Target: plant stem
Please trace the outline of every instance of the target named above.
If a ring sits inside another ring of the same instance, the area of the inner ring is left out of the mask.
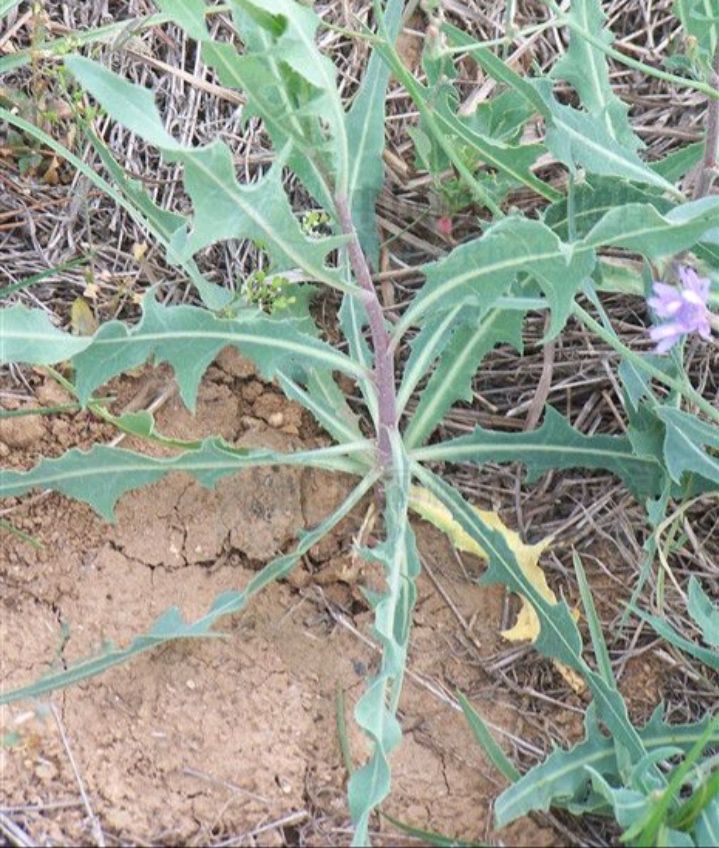
[[[719,100],[710,98],[707,107],[707,123],[704,154],[699,175],[694,189],[693,200],[706,196],[710,191],[715,174],[715,170],[717,166],[717,154],[719,146]],[[719,89],[719,43],[713,56],[712,71],[710,75],[709,82],[715,89]]]
[[[347,247],[349,259],[356,279],[362,291],[362,301],[367,313],[375,358],[374,379],[378,401],[377,440],[378,456],[381,469],[386,472],[392,467],[391,434],[397,430],[397,409],[393,351],[390,346],[390,336],[385,325],[382,308],[377,295],[366,258],[359,242],[346,196],[339,194],[334,198],[342,233],[349,237]]]

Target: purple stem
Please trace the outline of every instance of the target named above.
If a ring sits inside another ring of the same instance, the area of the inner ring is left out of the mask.
[[[397,416],[396,393],[393,352],[390,347],[390,337],[385,325],[382,309],[371,276],[365,255],[359,242],[347,199],[344,195],[336,195],[335,202],[342,234],[349,236],[347,247],[350,262],[356,279],[362,290],[362,300],[367,313],[375,358],[374,377],[378,400],[377,445],[380,465],[384,471],[388,471],[392,464],[392,452],[390,435],[397,430]]]
[[[715,174],[714,170],[717,166],[717,149],[719,145],[719,100],[710,97],[707,107],[707,125],[704,155],[699,176],[696,183],[693,195],[693,200],[706,196],[710,191]],[[719,89],[719,44],[713,57],[712,70],[709,81],[713,87]]]

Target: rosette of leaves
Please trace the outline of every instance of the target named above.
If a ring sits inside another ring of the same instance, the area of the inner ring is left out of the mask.
[[[204,305],[164,305],[150,291],[137,324],[111,320],[86,337],[58,330],[45,312],[17,304],[0,310],[0,362],[43,364],[71,361],[77,399],[94,409],[93,392],[115,376],[148,361],[172,366],[183,401],[193,410],[202,374],[222,348],[231,344],[255,362],[261,374],[310,411],[336,443],[331,447],[292,453],[236,449],[216,437],[185,445],[162,439],[147,412],[111,419],[123,430],[174,445],[176,455],[163,459],[103,445],[42,461],[28,472],[5,470],[0,477],[0,497],[15,497],[35,488],[52,489],[84,501],[110,521],[118,498],[173,471],[186,471],[206,487],[243,468],[261,465],[306,465],[354,474],[358,481],[348,498],[318,526],[306,529],[293,550],[268,563],[244,588],[220,594],[201,618],[188,622],[175,607],[161,616],[147,633],[19,690],[2,694],[0,703],[37,696],[101,672],[172,639],[211,636],[220,617],[241,611],[255,593],[283,576],[373,488],[382,490],[384,539],[361,553],[383,571],[386,591],[370,596],[382,661],[355,708],[355,720],[372,741],[372,755],[352,774],[348,792],[357,845],[368,843],[371,814],[391,790],[390,755],[403,735],[397,712],[408,655],[419,558],[409,518],[412,485],[425,487],[459,530],[486,554],[485,582],[502,582],[532,605],[540,625],[535,648],[583,677],[594,698],[593,716],[607,728],[623,758],[638,763],[647,757],[646,739],[632,726],[619,692],[586,661],[576,620],[565,602],[550,602],[528,578],[506,539],[428,466],[443,463],[522,462],[530,481],[551,468],[603,469],[617,475],[640,501],[696,484],[716,486],[715,434],[698,427],[699,458],[686,452],[668,466],[662,437],[676,441],[677,408],[663,410],[648,384],[636,388],[627,405],[631,426],[627,436],[584,435],[550,408],[540,429],[522,434],[478,428],[462,438],[428,443],[450,406],[471,397],[472,380],[484,357],[499,343],[521,349],[523,316],[531,309],[550,310],[549,339],[563,330],[579,292],[591,287],[602,248],[624,248],[654,260],[710,239],[717,225],[719,198],[679,203],[675,188],[641,161],[625,125],[626,115],[601,79],[590,95],[606,102],[599,153],[588,114],[555,103],[547,80],[519,82],[494,54],[477,52],[479,59],[523,100],[521,120],[538,112],[553,134],[545,143],[570,170],[579,165],[601,176],[635,180],[673,198],[666,206],[637,195],[595,209],[584,230],[560,227],[561,208],[545,220],[498,212],[481,234],[421,269],[426,280],[396,325],[387,324],[369,274],[379,249],[373,209],[382,181],[385,90],[392,71],[421,102],[424,92],[397,63],[393,43],[401,24],[402,2],[374,3],[379,32],[362,83],[349,108],[340,100],[334,66],[315,43],[320,19],[310,7],[293,0],[229,0],[233,40],[220,42],[209,37],[203,0],[158,3],[199,44],[202,57],[225,85],[243,91],[246,114],[260,117],[277,151],[273,166],[253,183],[239,182],[230,148],[220,140],[199,148],[180,144],[165,128],[151,91],[125,81],[94,59],[76,55],[64,61],[73,77],[109,115],[180,165],[193,212],[187,218],[158,209],[140,186],[127,178],[102,144],[95,145],[122,201],[138,211],[166,249],[169,260],[182,265],[196,284]],[[261,242],[270,263],[266,274],[340,291],[342,347],[325,342],[308,309],[311,289],[295,282],[291,300],[267,311],[250,302],[230,310],[231,295],[202,279],[192,257],[224,238]],[[436,115],[423,111],[425,131],[444,130],[483,157],[546,200],[562,205],[562,197],[527,170],[540,148],[517,150],[518,124],[505,138],[491,138],[493,121],[461,121],[453,97],[441,95]],[[322,212],[326,236],[302,226],[282,186],[284,169],[294,172]],[[341,373],[357,384],[372,437],[366,437],[335,378]],[[572,72],[572,63],[598,60],[575,44],[559,72],[583,93],[591,81]],[[395,373],[394,350],[405,333],[414,334],[402,374]],[[650,434],[639,438],[649,397]],[[404,416],[408,401],[420,389],[413,415]]]

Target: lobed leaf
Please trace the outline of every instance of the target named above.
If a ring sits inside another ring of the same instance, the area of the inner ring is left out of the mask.
[[[545,223],[524,219],[506,218],[489,228],[482,237],[458,246],[446,257],[422,268],[428,280],[394,330],[398,336],[429,313],[435,317],[461,303],[480,306],[486,310],[506,292],[521,272],[533,277],[544,291],[554,313],[549,338],[563,326],[578,288],[595,267],[595,250],[609,246],[626,248],[654,259],[691,248],[699,242],[713,238],[719,218],[719,197],[714,196],[676,206],[663,215],[653,204],[633,203],[607,211],[581,241],[566,244]]]
[[[614,136],[618,114],[612,114],[610,128],[599,115],[586,113],[559,103],[553,95],[551,81],[545,78],[528,79],[515,72],[488,49],[473,50],[471,54],[488,74],[520,94],[545,120],[547,128],[544,142],[555,157],[573,171],[580,165],[589,173],[617,177],[655,186],[675,196],[681,197],[674,185],[642,161],[633,149],[616,140]],[[446,24],[442,27],[457,40],[457,29]]]
[[[105,143],[93,130],[88,128],[86,135],[101,160],[129,203],[131,214],[137,218],[141,214],[140,221],[163,247],[168,261],[172,264],[181,266],[186,272],[195,286],[202,300],[209,309],[220,310],[230,302],[233,296],[231,291],[207,280],[197,267],[193,259],[177,256],[170,244],[173,234],[184,226],[185,222],[184,216],[157,206],[140,181],[129,178],[124,170],[115,159]]]
[[[527,576],[501,533],[490,527],[460,495],[440,478],[421,466],[413,465],[415,477],[449,510],[451,519],[486,553],[487,567],[481,583],[501,583],[527,599],[539,618],[541,630],[534,644],[538,651],[580,674],[592,691],[600,718],[612,732],[616,742],[625,748],[630,758],[636,761],[647,755],[642,742],[628,716],[626,705],[618,689],[603,679],[601,675],[591,669],[583,658],[581,636],[566,602],[550,603]]]
[[[654,207],[663,215],[672,208],[672,203],[654,190],[639,186],[614,177],[594,176],[575,187],[572,200],[573,208],[572,216],[575,238],[585,238],[594,226],[608,213],[615,208],[623,208],[631,204],[639,203]],[[566,198],[548,206],[541,219],[563,240],[568,240],[568,201]]]
[[[685,473],[697,474],[719,486],[719,459],[704,451],[704,445],[715,449],[719,448],[719,429],[704,422],[692,415],[670,407],[661,407],[655,412],[666,428],[664,447],[664,457],[667,469],[673,480],[680,484]]]
[[[363,441],[341,446],[291,453],[283,453],[261,449],[235,449],[217,438],[207,438],[196,448],[169,458],[158,458],[115,447],[95,445],[88,452],[73,448],[57,459],[44,458],[31,470],[24,472],[3,469],[0,475],[0,497],[16,497],[36,488],[53,490],[87,503],[108,521],[114,520],[114,507],[121,496],[129,491],[155,482],[172,472],[185,472],[207,487],[213,487],[219,479],[245,468],[273,465],[304,465],[356,473],[358,467],[346,458],[369,448],[369,442]]]
[[[282,368],[301,375],[314,368],[339,370],[357,378],[366,376],[363,368],[327,344],[299,330],[288,321],[280,333],[278,323],[256,311],[234,319],[219,318],[205,309],[191,306],[162,306],[151,293],[144,299],[142,320],[132,328],[116,320],[105,324],[91,337],[73,337],[59,332],[44,313],[18,306],[0,311],[0,327],[3,331],[0,362],[52,363],[71,357],[76,370],[77,396],[81,403],[86,403],[96,388],[118,374],[144,363],[152,357],[156,363],[166,362],[173,367],[183,401],[193,410],[200,380],[206,369],[223,347],[233,345],[254,361],[266,379],[270,379]]]
[[[605,53],[572,30],[569,37],[569,46],[554,66],[551,75],[553,79],[563,79],[570,83],[578,93],[584,108],[593,115],[600,116],[610,136],[626,149],[635,150],[644,145],[634,132],[628,119],[628,107],[614,92],[611,85]],[[606,26],[606,15],[599,0],[574,0],[566,14],[584,30],[593,34],[609,47],[613,41],[612,33]]]
[[[348,188],[352,216],[360,242],[370,262],[376,269],[379,265],[379,242],[374,212],[377,197],[383,185],[384,175],[382,159],[385,143],[385,94],[390,76],[390,69],[378,51],[373,50],[359,88],[346,117],[350,164]],[[386,37],[391,41],[395,41],[401,28],[404,0],[387,0],[383,14]]]
[[[546,811],[553,806],[563,807],[576,814],[600,811],[604,805],[603,799],[591,790],[587,767],[591,768],[606,779],[617,782],[621,780],[621,766],[613,739],[601,732],[594,709],[591,705],[585,717],[585,738],[569,750],[556,749],[542,762],[501,793],[495,802],[495,819],[497,827],[503,827],[535,809]],[[660,706],[639,733],[644,747],[650,753],[671,746],[687,753],[705,732],[709,724],[709,716],[694,724],[669,725],[663,721]],[[715,734],[714,743],[719,742],[719,734]]]
[[[519,535],[505,525],[498,513],[474,508],[484,525],[500,533],[524,575],[545,600],[552,604],[557,602],[556,595],[548,585],[545,573],[539,563],[539,558],[552,541],[551,536],[531,545],[525,544]],[[412,510],[446,534],[456,550],[466,551],[486,561],[487,555],[483,548],[453,520],[450,511],[423,487],[413,486],[410,491],[410,505]],[[535,641],[540,632],[540,624],[537,614],[524,596],[520,596],[521,606],[513,626],[500,634],[509,641]],[[556,668],[575,692],[582,692],[585,688],[581,677],[562,663],[555,660]],[[576,611],[572,614],[578,618]]]
[[[564,243],[543,223],[518,217],[508,217],[491,226],[482,237],[455,248],[447,257],[423,267],[426,282],[397,326],[397,334],[429,312],[434,316],[461,303],[479,306],[485,312],[509,289],[519,273],[532,275],[546,295],[554,312],[549,335],[554,335],[560,330],[569,314],[573,298],[584,278],[590,274],[595,262],[593,248],[587,245],[576,250]]]
[[[622,479],[633,494],[640,499],[658,494],[663,488],[664,475],[661,465],[653,458],[636,456],[631,440],[625,436],[595,435],[587,436],[578,431],[553,407],[547,405],[542,426],[535,430],[520,433],[495,431],[478,427],[470,434],[413,451],[412,456],[416,461],[469,462],[480,464],[486,462],[521,462],[527,466],[527,482],[532,482],[551,469],[584,468],[609,471]]]
[[[682,196],[673,185],[644,163],[635,151],[616,140],[600,116],[583,112],[558,102],[551,90],[551,86],[546,79],[533,79],[532,83],[546,104],[550,118],[545,137],[545,143],[550,152],[573,173],[581,165],[588,173],[622,178],[648,185],[652,185],[677,197]]]
[[[317,201],[327,210],[333,210],[333,189],[346,183],[349,155],[344,115],[335,83],[335,69],[331,62],[320,52],[315,43],[315,33],[320,20],[312,9],[287,0],[264,4],[238,0],[231,3],[234,24],[246,46],[241,56],[233,46],[206,39],[203,43],[202,58],[214,68],[223,84],[243,90],[247,99],[246,116],[253,114],[261,117],[277,150],[289,147],[287,162]]]
[[[474,148],[485,163],[495,168],[498,172],[510,176],[515,184],[524,185],[548,200],[556,201],[561,197],[561,193],[532,173],[530,167],[545,147],[540,144],[522,144],[511,143],[483,130],[482,121],[475,118],[462,119],[446,106],[438,116],[445,131],[454,133],[467,144]],[[505,74],[506,65],[487,48],[480,47],[475,39],[451,24],[443,23],[442,30],[453,45],[471,48],[471,55],[488,73],[507,85],[528,105],[528,109],[519,109],[515,100],[513,107],[524,123],[536,110],[543,114],[546,110],[542,100],[530,85],[524,84],[522,78],[512,72]],[[500,94],[489,103],[500,102],[504,95]],[[506,100],[502,105],[506,110]]]
[[[380,670],[354,708],[356,722],[373,741],[373,749],[368,761],[351,775],[348,788],[348,797],[351,815],[356,828],[353,845],[368,845],[368,825],[371,812],[387,796],[390,786],[389,755],[401,740],[402,732],[396,716],[406,663],[412,612],[416,598],[415,581],[421,569],[414,534],[408,519],[409,497],[409,470],[401,441],[395,438],[392,443],[394,463],[393,478],[385,484],[385,540],[370,550],[363,551],[365,556],[383,567],[387,591],[374,601],[374,634],[383,649]]]
[[[260,242],[281,270],[301,268],[313,279],[343,290],[354,288],[325,266],[325,255],[344,241],[340,239],[311,239],[303,233],[293,213],[281,182],[282,161],[275,164],[268,174],[252,185],[244,186],[237,181],[231,152],[224,142],[216,141],[203,148],[188,148],[173,139],[165,130],[150,91],[130,83],[90,59],[75,56],[66,58],[65,64],[84,88],[90,92],[111,115],[140,136],[156,146],[170,159],[182,162],[185,167],[185,186],[193,202],[195,212],[190,228],[176,230],[169,247],[182,260],[221,239],[244,238]]]
[[[562,194],[533,174],[531,168],[537,159],[545,150],[544,145],[536,143],[519,144],[509,143],[492,137],[480,130],[477,125],[461,118],[452,110],[448,100],[445,98],[434,104],[434,114],[443,131],[468,145],[483,163],[511,179],[513,184],[525,186],[546,199],[556,201]]]
[[[585,242],[594,246],[618,246],[638,252],[651,259],[667,256],[685,250],[710,235],[719,223],[719,197],[713,196],[677,205],[664,214],[654,204],[634,203],[611,209],[594,225],[586,237]]]

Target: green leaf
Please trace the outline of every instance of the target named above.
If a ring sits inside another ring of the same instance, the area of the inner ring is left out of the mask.
[[[534,115],[534,110],[521,94],[512,90],[506,90],[479,104],[473,112],[465,116],[464,120],[471,129],[493,139],[512,144],[518,144],[521,140],[524,127],[529,119]]]
[[[577,552],[573,549],[573,563],[578,586],[594,652],[598,671],[608,686],[614,686],[614,678],[609,654],[592,593],[582,561]]]
[[[289,144],[286,163],[297,175],[316,200],[327,210],[333,210],[333,185],[339,165],[338,158],[347,159],[344,121],[336,87],[333,83],[318,87],[313,67],[318,64],[324,69],[327,82],[334,77],[334,69],[313,43],[318,20],[311,10],[291,10],[296,4],[275,4],[272,14],[263,12],[257,4],[237,2],[232,4],[235,27],[246,46],[241,56],[233,45],[205,39],[202,53],[204,61],[215,70],[224,85],[243,90],[247,99],[244,117],[254,114],[261,117],[276,149],[281,150]],[[332,115],[334,135],[328,135],[327,115]],[[303,58],[291,64],[286,60],[296,52]]]
[[[651,808],[652,798],[645,792],[621,785],[617,787],[612,786],[590,766],[586,766],[586,770],[591,780],[592,786],[595,792],[604,798],[618,824],[623,828],[627,828],[642,820]],[[651,845],[651,842],[637,842],[636,845]],[[663,846],[669,847],[666,842],[662,842]]]
[[[299,105],[303,114],[322,118],[323,125],[329,127],[333,143],[327,147],[332,167],[334,191],[347,196],[349,175],[349,141],[345,124],[345,117],[336,83],[336,70],[330,59],[323,55],[315,43],[315,34],[321,20],[311,7],[291,0],[232,0],[231,5],[236,12],[235,19],[243,31],[242,22],[249,16],[258,25],[248,41],[250,50],[256,52],[261,61],[267,60],[268,72],[258,85],[247,85],[248,95],[263,86],[278,85],[284,89],[293,107],[289,114],[298,110]],[[311,86],[311,96],[307,98],[307,85]],[[292,103],[295,97],[300,97],[300,103]]]
[[[611,86],[605,54],[572,29],[569,40],[569,46],[555,65],[551,73],[552,79],[564,79],[575,88],[585,109],[591,114],[600,117],[610,137],[626,149],[635,150],[644,145],[634,133],[627,116],[628,108],[615,94]],[[566,14],[585,30],[591,32],[607,46],[613,43],[612,33],[606,28],[606,17],[600,0],[574,0]]]
[[[131,83],[106,69],[94,61],[82,56],[75,55],[64,58],[64,64],[80,83],[115,119],[119,121],[129,130],[162,150],[183,152],[186,148],[166,131],[155,105],[155,95],[151,90]]]
[[[478,843],[468,843],[431,831],[429,831],[406,824],[383,812],[382,817],[388,821],[403,833],[419,841],[420,844],[425,844],[439,848],[479,848]]]
[[[392,478],[385,486],[386,501],[385,516],[386,539],[370,550],[363,550],[364,556],[382,566],[387,589],[379,598],[374,608],[374,635],[383,649],[380,669],[356,705],[354,719],[372,741],[373,749],[368,761],[351,775],[348,788],[348,797],[351,816],[356,828],[353,845],[368,845],[368,825],[371,812],[388,794],[391,780],[389,758],[392,751],[400,742],[402,734],[396,715],[406,663],[412,612],[416,597],[415,581],[421,569],[414,535],[408,518],[409,472],[401,441],[394,439],[392,444],[394,464]]]
[[[700,142],[694,142],[683,146],[667,155],[660,160],[651,163],[651,167],[664,178],[673,183],[677,183],[681,179],[701,160],[704,150],[704,144]]]
[[[664,639],[675,647],[703,663],[708,667],[719,671],[719,651],[715,647],[707,648],[697,644],[679,633],[663,618],[648,613],[636,607],[632,607],[631,611],[647,623]]]
[[[541,631],[534,645],[540,653],[564,663],[574,669],[583,670],[581,637],[567,605],[564,601],[554,604],[549,603],[537,590],[523,572],[509,546],[501,534],[487,525],[473,508],[453,489],[438,477],[420,466],[414,466],[415,475],[442,503],[450,511],[452,519],[486,552],[487,568],[481,582],[485,584],[501,583],[527,599],[535,609],[540,619]]]
[[[431,89],[414,82],[410,85],[403,72],[398,78],[402,79],[415,102],[420,101],[423,108],[430,109],[439,130],[448,137],[453,137],[462,142],[485,164],[510,178],[514,184],[524,185],[549,200],[557,200],[562,194],[536,177],[529,169],[543,149],[542,145],[532,144],[514,144],[485,131],[480,119],[460,117],[456,112],[454,92],[450,85],[436,85],[437,93],[434,97]],[[451,35],[452,41],[460,46],[477,47],[476,41],[451,25],[443,24],[443,30]],[[488,51],[472,49],[472,56],[482,63],[478,53],[499,64],[503,64]],[[426,129],[432,132],[434,121],[424,121]],[[529,118],[530,112],[521,112]],[[515,111],[518,105],[514,102]]]
[[[561,197],[560,193],[534,175],[530,169],[538,157],[544,150],[544,146],[536,143],[526,144],[510,144],[490,137],[477,129],[454,113],[446,96],[434,104],[434,115],[443,131],[468,145],[469,149],[486,165],[507,176],[517,185],[524,185],[546,199],[554,201]]]
[[[446,257],[423,268],[428,280],[395,328],[398,337],[429,312],[434,317],[460,303],[476,304],[487,310],[509,288],[519,273],[525,273],[534,277],[545,292],[553,308],[553,322],[548,337],[560,329],[578,288],[595,266],[595,250],[605,246],[623,247],[655,259],[690,248],[714,231],[719,213],[719,197],[714,196],[678,205],[663,216],[652,204],[635,203],[608,210],[581,241],[569,245],[559,239],[545,223],[525,219],[507,218],[490,227],[482,237],[458,246]]]
[[[584,113],[559,103],[553,95],[551,82],[545,78],[526,79],[515,72],[487,49],[472,50],[472,55],[489,75],[521,94],[547,122],[546,145],[557,158],[574,171],[579,164],[590,173],[608,176],[615,176],[655,186],[674,195],[680,196],[672,183],[654,171],[640,159],[632,149],[627,149],[614,139],[601,117]],[[458,30],[444,23],[443,30],[451,34],[456,43]]]
[[[276,322],[259,312],[236,319],[218,318],[204,309],[190,306],[162,306],[151,293],[145,297],[142,320],[132,328],[119,321],[106,322],[92,337],[75,337],[59,333],[45,314],[19,306],[0,311],[0,328],[4,332],[0,362],[50,363],[72,357],[76,372],[77,395],[82,404],[86,403],[95,389],[114,376],[146,362],[152,356],[156,362],[167,362],[173,367],[183,400],[189,408],[193,409],[200,379],[223,346],[233,345],[254,361],[266,379],[271,379],[279,369],[313,367],[342,371],[356,377],[365,377],[363,368],[325,343],[296,329],[291,323],[281,327]]]
[[[495,740],[486,724],[466,697],[460,692],[458,698],[462,710],[475,738],[480,745],[495,768],[511,783],[518,781],[521,775]]]
[[[250,599],[269,584],[286,576],[300,558],[316,544],[353,509],[376,481],[376,474],[369,474],[331,515],[315,528],[301,534],[297,547],[292,551],[271,561],[254,576],[243,590],[238,591],[232,590],[221,593],[213,601],[205,615],[193,622],[186,622],[177,607],[170,608],[158,618],[147,633],[134,639],[126,648],[120,649],[110,645],[99,655],[79,662],[60,672],[49,675],[30,685],[14,690],[0,692],[0,705],[37,697],[95,676],[114,666],[122,664],[139,654],[179,638],[216,637],[220,634],[213,630],[215,623],[223,616],[241,611]]]
[[[649,804],[641,817],[629,822],[630,826],[622,837],[622,841],[642,845],[667,844],[681,846],[695,844],[688,834],[669,829],[667,821],[668,815],[691,771],[714,736],[719,728],[719,715],[713,715],[702,735],[695,743],[683,759],[670,773],[668,784],[658,793],[652,793],[648,795]],[[666,838],[667,833],[672,836],[669,842]]]
[[[710,69],[719,39],[719,0],[675,0],[673,7],[674,14],[680,19],[685,37],[690,36],[696,40],[696,50],[700,61],[706,71]]]
[[[548,470],[580,467],[608,471],[621,478],[639,500],[661,492],[664,476],[660,465],[656,460],[636,456],[630,440],[623,436],[597,435],[587,436],[574,429],[566,419],[551,406],[546,406],[543,426],[532,431],[518,433],[488,430],[478,427],[470,434],[415,450],[411,455],[416,461],[449,462],[453,463],[520,462],[527,466],[527,482],[532,483]]]
[[[115,178],[120,180],[120,188],[128,194],[127,198],[100,176],[96,169],[91,167],[66,147],[58,142],[39,128],[7,110],[0,108],[0,118],[51,149],[72,165],[93,184],[125,210],[144,229],[152,234],[167,250],[169,262],[178,262],[177,258],[171,255],[169,248],[169,234],[165,227],[169,224],[174,216],[161,210],[149,201],[142,200],[142,192],[135,188],[136,183],[124,177],[124,173],[108,152],[102,153],[106,147],[92,132],[88,132],[88,137],[108,169]],[[205,280],[199,272],[194,264],[179,262],[187,272],[208,307],[215,309],[223,307],[232,295]]]
[[[672,209],[672,203],[652,190],[634,185],[624,180],[611,177],[593,176],[583,183],[575,187],[573,198],[573,221],[576,238],[584,238],[591,230],[607,213],[616,208],[622,209],[631,204],[639,203],[654,206],[662,215]],[[565,242],[568,238],[568,202],[566,198],[548,207],[543,216],[544,223],[549,227]]]
[[[288,167],[292,169],[315,199],[327,210],[333,209],[330,174],[322,165],[318,154],[328,154],[327,141],[321,133],[318,116],[303,118],[298,102],[300,94],[290,97],[278,56],[270,49],[271,39],[265,34],[267,49],[240,56],[232,45],[211,41],[204,43],[202,52],[203,60],[216,71],[221,82],[226,86],[243,90],[248,98],[246,117],[251,113],[261,117],[276,149],[281,150],[289,148],[286,158]],[[315,97],[317,92],[308,90],[304,99]]]
[[[415,137],[430,142],[430,158],[433,168],[441,166],[442,161],[450,161],[477,201],[488,208],[494,216],[501,217],[501,210],[481,183],[474,175],[472,167],[468,166],[465,145],[458,144],[452,124],[452,109],[447,110],[444,116],[438,104],[442,98],[434,94],[433,87],[422,86],[407,68],[395,48],[386,41],[375,42],[375,51],[379,52],[390,66],[395,77],[404,86],[420,113],[420,128]],[[481,155],[486,161],[502,171],[507,164],[514,173],[514,162],[496,151],[492,142],[485,142],[479,137],[474,140],[481,148]],[[446,83],[437,87],[443,90],[447,88]],[[529,180],[534,179],[530,173]],[[557,195],[551,195],[554,200]]]
[[[264,244],[277,266],[276,270],[305,269],[316,279],[339,288],[346,288],[335,273],[329,271],[324,264],[326,254],[340,244],[335,238],[310,239],[304,234],[290,207],[282,185],[281,172],[282,162],[277,162],[261,180],[244,187],[237,182],[231,150],[222,142],[216,141],[181,157],[185,164],[185,187],[193,201],[194,213],[190,229],[177,231],[171,245],[181,257],[187,257],[220,240],[231,238],[248,238]]]
[[[495,802],[495,816],[497,827],[502,827],[534,810],[548,810],[551,806],[564,807],[576,814],[601,811],[604,803],[600,796],[590,791],[588,766],[608,780],[617,782],[621,781],[621,767],[618,761],[614,740],[599,729],[594,708],[590,706],[585,719],[585,738],[569,750],[556,749],[540,764],[534,767],[500,795]],[[709,724],[709,715],[695,724],[669,725],[662,720],[661,708],[657,708],[649,721],[639,732],[643,745],[649,753],[671,746],[687,751],[701,738]],[[715,734],[714,743],[719,742],[719,734]]]
[[[385,95],[390,75],[390,69],[378,52],[373,50],[359,89],[346,116],[350,167],[348,193],[350,198],[352,217],[362,246],[374,268],[379,266],[379,242],[374,212],[377,197],[383,185],[384,173],[382,159],[385,143]],[[384,12],[384,23],[388,37],[392,42],[397,38],[401,25],[404,0],[387,0]]]
[[[458,304],[453,309],[433,320],[429,320],[415,337],[410,341],[411,353],[403,369],[402,382],[397,394],[397,406],[400,411],[404,410],[416,387],[428,372],[432,364],[448,345],[457,326],[458,320],[464,308],[463,304]],[[477,309],[474,313],[477,321],[482,313]]]
[[[694,827],[695,844],[699,846],[719,844],[719,803],[715,800],[703,808]]]
[[[719,429],[704,422],[692,415],[670,407],[661,407],[656,413],[666,426],[666,433],[664,445],[664,454],[667,469],[672,479],[679,483],[684,473],[696,473],[719,485],[719,459],[706,452],[702,447],[706,445],[715,449],[719,447]]]
[[[551,90],[551,85],[547,79],[535,79],[530,82],[542,98],[550,115],[550,122],[546,130],[545,144],[552,154],[573,172],[581,165],[588,173],[623,178],[644,184],[652,185],[681,198],[674,186],[646,165],[632,149],[625,146],[614,138],[601,117],[583,112],[558,102]]]
[[[444,332],[446,336],[446,347],[410,419],[405,432],[405,444],[409,450],[427,440],[452,404],[458,400],[472,401],[472,381],[484,356],[498,344],[507,343],[520,350],[522,346],[522,334],[523,316],[522,312],[493,309],[472,323],[458,323],[451,331],[443,330],[445,321],[431,322],[426,328],[435,334]],[[424,330],[418,338],[417,348],[420,356],[431,351],[432,346],[427,344]],[[474,310],[469,310],[470,316],[478,313]]]
[[[301,268],[313,279],[343,290],[354,288],[325,266],[326,254],[343,243],[343,239],[311,239],[303,233],[293,213],[281,182],[282,161],[276,163],[267,175],[252,185],[244,186],[237,182],[231,151],[224,142],[216,141],[203,148],[191,149],[178,144],[164,129],[150,91],[131,84],[97,63],[82,57],[69,57],[64,62],[80,82],[110,114],[157,147],[170,158],[185,164],[185,186],[193,202],[195,213],[190,231],[177,230],[169,246],[180,259],[187,259],[194,253],[223,238],[246,238],[261,242],[281,270]]]
[[[687,608],[690,615],[701,631],[703,640],[710,646],[719,648],[719,608],[712,601],[702,588],[698,580],[692,575],[689,580],[688,589],[688,601]]]
[[[45,365],[69,359],[87,347],[89,340],[85,337],[73,336],[58,329],[53,325],[47,313],[38,309],[30,309],[20,306],[0,308],[0,365],[12,362],[21,362]]]
[[[652,204],[633,203],[612,209],[590,230],[585,240],[587,244],[594,246],[620,246],[626,249],[636,251],[652,259],[673,254],[692,246],[716,228],[719,220],[719,197],[713,196],[675,206],[664,215]]]
[[[414,475],[449,509],[452,520],[485,552],[488,566],[481,583],[500,583],[524,597],[534,609],[540,622],[540,632],[533,644],[540,653],[572,668],[583,676],[593,694],[599,716],[614,736],[617,743],[625,747],[630,757],[637,760],[647,755],[642,742],[628,716],[625,702],[615,685],[610,685],[596,672],[591,669],[583,658],[581,636],[566,602],[550,603],[526,575],[503,536],[484,522],[476,510],[440,478],[419,465],[413,464]],[[662,776],[656,771],[659,780]]]
[[[20,4],[20,0],[0,0],[0,18],[5,16],[15,7]]]
[[[531,275],[544,291],[552,307],[553,318],[549,336],[555,335],[562,327],[570,311],[573,297],[585,277],[591,274],[595,261],[593,251],[588,245],[576,250],[559,240],[555,234],[541,222],[517,217],[508,217],[491,226],[482,237],[455,248],[447,257],[423,267],[427,281],[395,329],[398,335],[429,312],[434,316],[461,303],[480,306],[485,312],[505,293],[521,272]]]
[[[442,32],[446,34],[450,42],[455,46],[471,48],[471,55],[487,74],[499,82],[521,95],[533,110],[545,118],[549,116],[549,111],[544,100],[527,79],[514,71],[488,48],[479,46],[476,40],[459,28],[445,22],[441,26]]]
[[[203,0],[156,0],[156,5],[176,23],[184,29],[193,40],[202,41],[210,38],[209,33],[205,24],[205,12],[207,8]]]
[[[305,465],[354,473],[357,466],[344,458],[369,447],[367,442],[357,442],[346,445],[292,453],[282,453],[266,450],[233,449],[217,438],[208,438],[195,450],[188,451],[171,458],[158,458],[115,447],[95,445],[88,452],[75,448],[56,459],[43,458],[32,470],[24,472],[3,469],[0,475],[0,497],[16,497],[36,488],[53,490],[87,503],[108,521],[114,520],[114,507],[120,497],[127,492],[155,482],[172,472],[184,472],[198,480],[203,486],[213,487],[219,479],[245,468],[275,465]]]
[[[140,181],[130,179],[123,168],[119,165],[103,140],[96,134],[92,128],[88,127],[85,134],[108,171],[123,194],[129,201],[133,214],[164,247],[166,256],[170,263],[181,266],[187,273],[207,307],[214,310],[220,310],[230,302],[233,296],[231,291],[208,281],[201,273],[192,259],[177,256],[170,244],[174,233],[184,227],[186,219],[182,215],[160,208],[152,199]]]

